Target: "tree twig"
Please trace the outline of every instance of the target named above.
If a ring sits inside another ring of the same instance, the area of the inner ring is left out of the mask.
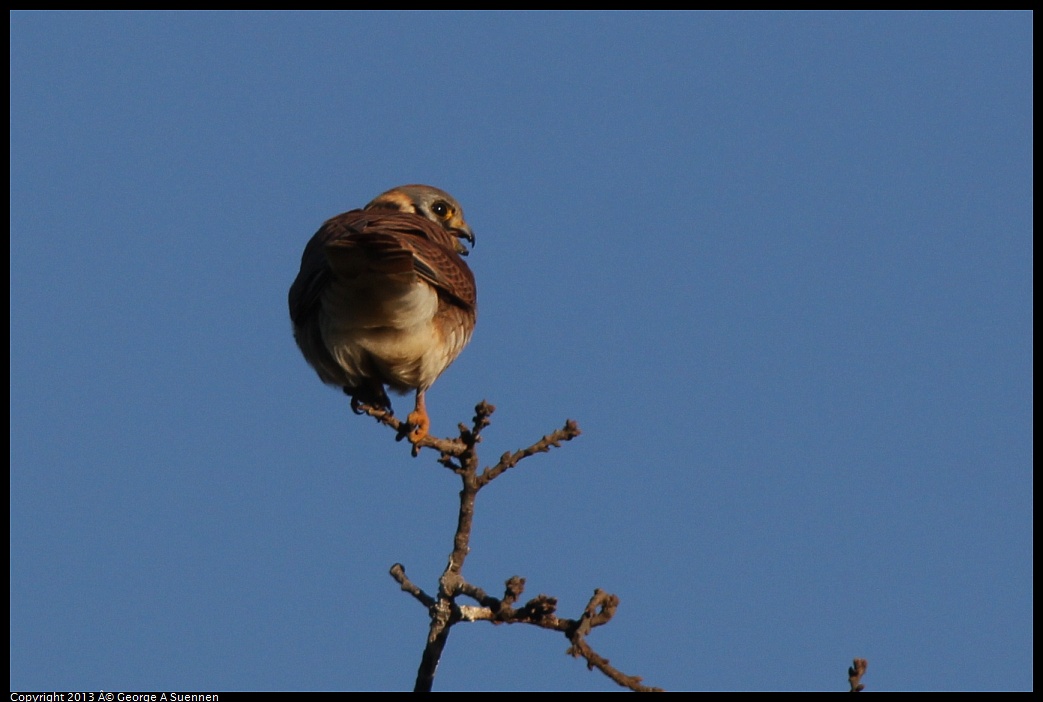
[[[504,453],[495,465],[480,471],[476,447],[496,408],[484,401],[475,406],[475,415],[470,426],[460,424],[458,437],[449,438],[425,437],[414,448],[414,455],[421,448],[432,448],[439,453],[438,462],[458,475],[461,481],[457,528],[454,534],[453,549],[439,583],[438,595],[433,598],[406,577],[404,567],[395,563],[390,573],[400,586],[428,609],[431,622],[414,689],[419,692],[432,690],[437,666],[445,647],[451,627],[458,622],[487,621],[498,624],[528,624],[563,633],[570,641],[569,655],[586,659],[588,669],[597,669],[621,686],[637,691],[651,691],[659,689],[642,685],[641,677],[625,675],[591,648],[585,639],[591,630],[610,621],[620,603],[616,596],[597,589],[578,619],[564,619],[556,615],[557,599],[540,594],[520,607],[515,606],[524,590],[525,580],[517,576],[506,581],[503,598],[492,597],[479,587],[467,582],[461,573],[468,554],[477,494],[481,489],[529,456],[549,451],[580,435],[578,425],[572,420],[529,446],[517,451]],[[359,403],[358,409],[394,430],[399,441],[405,434],[406,424],[393,416],[389,410]],[[458,596],[465,596],[477,602],[479,606],[457,605]]]
[[[850,692],[860,692],[865,689],[865,685],[860,682],[867,669],[868,663],[867,659],[855,658],[851,667],[849,667],[849,674]]]

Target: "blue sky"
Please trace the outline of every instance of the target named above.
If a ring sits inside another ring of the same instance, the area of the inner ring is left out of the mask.
[[[528,460],[481,493],[467,578],[491,592],[516,573],[576,617],[596,587],[620,595],[619,614],[589,642],[623,671],[672,690],[843,690],[852,657],[867,657],[870,690],[1025,690],[1033,688],[1032,23],[1031,14],[313,13],[11,13],[11,689],[397,690],[411,688],[428,620],[386,573],[395,561],[431,592],[451,549],[457,482],[428,455],[418,459],[316,378],[293,344],[285,301],[305,243],[322,221],[401,183],[432,183],[459,198],[477,235],[478,327],[470,345],[427,395],[434,433],[449,434],[483,397],[499,407],[482,445],[486,464],[575,418],[585,433],[563,449]],[[565,638],[542,630],[479,624],[454,628],[434,686],[443,690],[611,690],[616,686],[565,654]]]

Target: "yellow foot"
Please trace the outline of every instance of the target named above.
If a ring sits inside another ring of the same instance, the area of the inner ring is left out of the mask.
[[[407,437],[414,446],[429,434],[430,421],[426,411],[419,409],[409,414],[407,421],[411,427]]]
[[[410,413],[407,419],[410,429],[407,435],[408,440],[413,444],[412,453],[414,457],[418,455],[419,451],[418,443],[429,435],[430,421],[426,409],[424,398],[424,390],[418,388],[416,395],[416,403],[414,411]]]

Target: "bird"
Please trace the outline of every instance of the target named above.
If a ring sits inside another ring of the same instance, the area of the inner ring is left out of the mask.
[[[458,201],[444,191],[428,185],[414,184],[395,187],[377,196],[365,206],[327,219],[305,246],[298,275],[289,290],[288,300],[294,338],[301,352],[323,382],[344,389],[356,414],[364,412],[366,406],[392,411],[385,387],[402,394],[415,390],[415,408],[407,417],[406,435],[417,455],[419,442],[429,435],[430,419],[426,408],[425,393],[468,344],[475,326],[477,306],[475,276],[463,259],[476,240]]]

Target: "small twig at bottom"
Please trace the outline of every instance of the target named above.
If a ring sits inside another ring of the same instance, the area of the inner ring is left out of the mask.
[[[868,663],[867,659],[855,658],[852,665],[849,669],[849,682],[851,687],[850,692],[860,692],[865,689],[865,685],[860,682],[867,669]]]
[[[480,472],[476,448],[495,408],[484,401],[476,405],[473,426],[459,425],[460,437],[444,439],[429,436],[421,440],[414,449],[422,446],[436,449],[440,454],[438,461],[462,479],[457,527],[454,537],[454,548],[440,581],[437,597],[432,597],[408,579],[402,564],[395,564],[389,572],[402,588],[428,609],[431,620],[428,636],[413,691],[431,691],[436,670],[452,626],[462,621],[489,621],[495,623],[522,623],[562,632],[571,642],[567,654],[586,659],[589,670],[597,669],[621,686],[636,691],[661,691],[657,688],[642,685],[641,677],[625,675],[592,649],[585,639],[592,629],[611,620],[620,601],[616,596],[597,589],[579,619],[562,619],[556,616],[557,599],[541,594],[520,607],[514,607],[524,589],[525,580],[517,576],[507,580],[502,600],[490,596],[482,589],[467,582],[462,575],[463,564],[470,551],[470,537],[477,493],[484,487],[524,459],[536,454],[547,452],[580,435],[580,430],[574,421],[568,420],[563,427],[545,436],[527,448],[503,454],[497,464]],[[396,431],[398,438],[403,438],[406,425],[392,415],[389,410],[359,403],[358,410]],[[467,596],[477,601],[479,606],[460,606],[455,602],[458,596]]]

